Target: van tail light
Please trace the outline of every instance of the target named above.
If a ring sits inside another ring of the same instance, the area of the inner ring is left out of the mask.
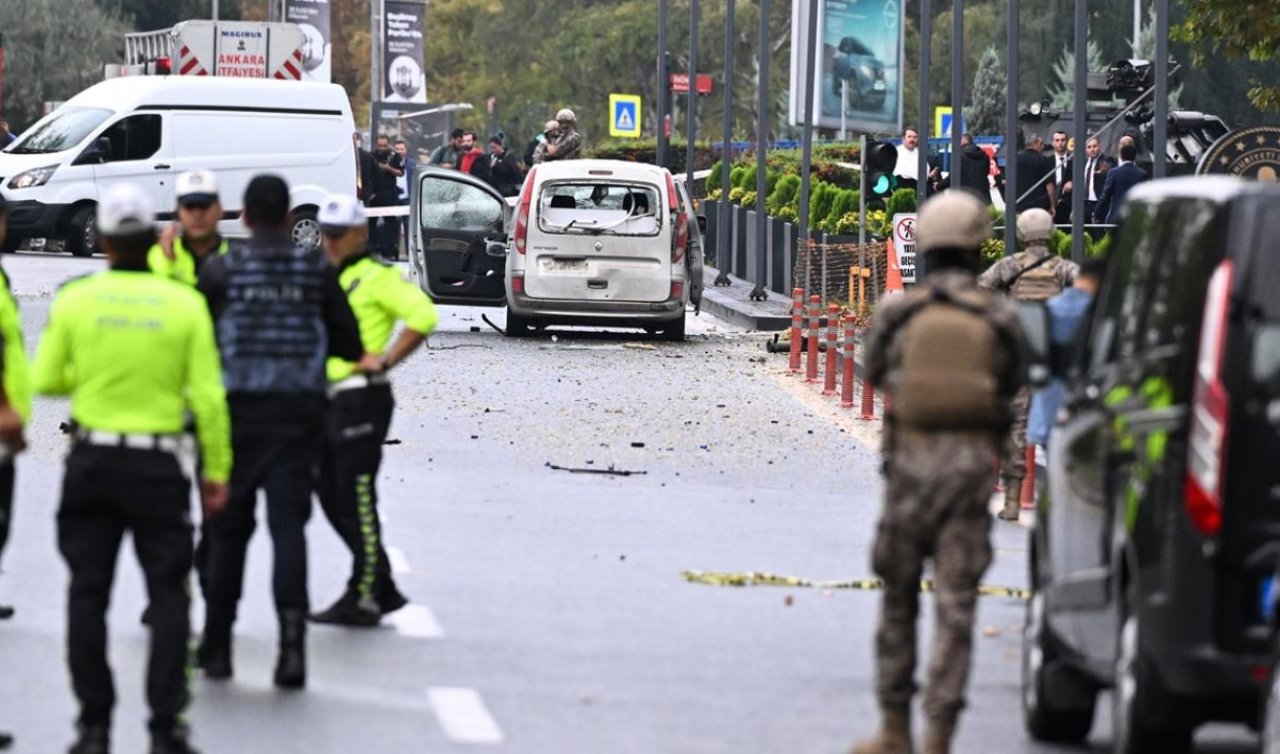
[[[681,207],[672,176],[668,171],[666,175],[670,215],[675,221],[675,231],[672,240],[671,259],[672,263],[679,263],[683,258],[688,245],[689,219],[687,212]]]
[[[516,294],[524,294],[524,286],[525,280],[523,275],[513,275],[511,279],[511,284],[512,292]]]
[[[1222,524],[1222,494],[1224,485],[1230,406],[1230,398],[1221,379],[1234,269],[1232,261],[1224,261],[1217,268],[1209,283],[1197,360],[1195,386],[1192,407],[1186,478],[1184,489],[1185,502],[1192,525],[1202,534],[1217,535]]]
[[[526,252],[528,226],[533,188],[537,167],[533,167],[527,176],[519,200],[514,232],[514,242],[517,252],[523,256]]]
[[[683,283],[678,281],[674,281],[671,283],[670,298],[672,300],[677,300],[683,298]]]

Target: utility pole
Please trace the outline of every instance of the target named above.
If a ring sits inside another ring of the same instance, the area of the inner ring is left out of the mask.
[[[1074,42],[1075,46],[1074,95],[1074,135],[1077,156],[1087,137],[1087,72],[1088,5],[1087,0],[1075,0],[1075,19]],[[1084,259],[1084,213],[1087,190],[1085,186],[1085,159],[1073,158],[1072,225],[1072,259],[1079,264]]]
[[[667,158],[667,139],[665,130],[668,116],[667,94],[669,90],[669,72],[667,68],[667,36],[668,0],[659,0],[658,21],[657,90],[657,108],[656,161],[659,166],[665,166]]]
[[[721,166],[721,194],[719,202],[719,220],[717,232],[717,265],[719,273],[713,284],[717,286],[728,286],[732,284],[729,275],[731,245],[730,222],[732,209],[729,201],[731,168],[733,163],[732,126],[733,81],[735,29],[735,0],[726,0],[725,63],[723,78],[724,101]]]
[[[215,21],[219,20],[219,0],[212,0],[211,13],[211,19]]]
[[[686,165],[686,187],[692,199],[694,184],[694,165],[696,154],[695,146],[696,130],[697,93],[696,88],[698,49],[699,0],[691,0],[690,9],[690,31],[688,75],[689,90],[687,95],[688,99]]]
[[[1168,47],[1170,28],[1170,12],[1168,0],[1156,0],[1155,13],[1155,51],[1153,63],[1155,67],[1155,117],[1153,139],[1153,150],[1154,154],[1153,177],[1159,179],[1167,176],[1168,138],[1168,116],[1169,54]]]
[[[374,118],[376,110],[375,104],[381,99],[382,95],[380,47],[381,49],[381,10],[382,0],[370,0],[370,132],[370,142],[368,146],[371,150],[377,133],[377,124]]]
[[[954,0],[953,7],[952,70],[951,85],[952,117],[950,167],[950,184],[953,188],[961,185],[962,173],[960,147],[961,137],[963,130],[964,88],[964,0]]]
[[[1016,219],[1017,187],[1017,159],[1019,126],[1018,117],[1018,105],[1020,53],[1020,0],[1009,0],[1007,24],[1007,80],[1006,129],[1004,147],[1006,167],[1005,180],[1005,255],[1013,255],[1017,249]]]
[[[921,207],[927,198],[927,188],[929,168],[930,107],[931,103],[930,94],[931,41],[932,35],[932,10],[930,0],[921,0],[920,7],[921,17],[920,22],[921,38],[919,74],[919,111],[918,116],[920,143],[918,151],[917,183],[917,202]],[[917,262],[924,260],[922,254]]]
[[[809,216],[810,198],[812,138],[815,124],[813,116],[817,50],[818,0],[808,0],[807,37],[804,86],[805,90],[802,147],[801,180],[798,213],[799,247],[804,255],[803,261],[805,301],[809,293],[811,258]],[[865,198],[865,170],[862,174],[863,188],[861,196]],[[865,153],[865,140],[861,152]]]
[[[768,102],[769,54],[770,49],[769,24],[770,0],[759,0],[759,46],[756,138],[757,160],[756,242],[757,262],[755,273],[755,286],[748,297],[754,301],[767,299],[768,295],[766,290],[769,262],[768,254],[766,204],[766,161],[769,111]]]

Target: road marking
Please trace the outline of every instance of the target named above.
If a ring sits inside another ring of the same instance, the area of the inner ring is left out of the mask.
[[[396,547],[386,547],[387,554],[393,574],[400,575],[405,574],[409,574],[411,571],[408,561],[402,550]]]
[[[429,699],[439,721],[447,736],[455,742],[470,744],[497,744],[502,742],[503,737],[500,729],[486,708],[479,693],[474,688],[434,687],[428,689]]]
[[[427,606],[418,604],[411,604],[392,614],[388,619],[400,635],[408,638],[423,639],[438,639],[444,636],[443,630]]]

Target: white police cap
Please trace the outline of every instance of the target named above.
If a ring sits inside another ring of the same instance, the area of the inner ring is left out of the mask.
[[[127,236],[147,230],[153,229],[156,215],[153,201],[147,194],[132,184],[120,183],[108,190],[97,206],[97,231],[104,236]]]
[[[179,204],[193,203],[198,204],[204,203],[208,204],[219,201],[217,176],[211,171],[205,170],[193,170],[181,173],[178,177],[176,183],[176,196]]]
[[[322,201],[317,217],[318,222],[322,227],[331,228],[353,228],[365,225],[367,220],[363,206],[354,196],[346,194],[331,194]]]

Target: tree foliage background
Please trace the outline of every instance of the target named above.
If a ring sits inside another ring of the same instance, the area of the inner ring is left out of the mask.
[[[502,129],[520,144],[560,107],[574,108],[589,142],[602,141],[607,131],[607,95],[613,91],[643,96],[646,135],[655,131],[657,3],[652,0],[434,0],[427,7],[426,71],[431,102],[473,102],[477,110],[459,115],[457,124],[483,131]],[[102,77],[102,64],[122,60],[123,31],[161,29],[183,19],[207,17],[209,0],[0,0],[0,25],[7,46],[3,111],[21,129],[40,114],[42,102],[63,100]],[[1232,125],[1280,121],[1257,107],[1280,109],[1280,69],[1274,40],[1280,32],[1280,0],[1173,0],[1175,22],[1183,25],[1170,51],[1184,65],[1181,106],[1219,115]],[[1073,0],[1023,2],[1019,102],[1051,99],[1058,77],[1054,66],[1073,36]],[[369,96],[369,0],[333,0],[334,79],[350,92],[357,120],[367,123]],[[754,134],[756,114],[758,2],[737,0],[732,120],[738,137]],[[699,134],[717,139],[722,126],[726,0],[702,0],[698,70],[715,76],[715,92],[698,101]],[[997,69],[987,60],[988,74],[1003,75],[1007,0],[969,0],[965,3],[967,103],[983,53],[993,46],[998,52]],[[788,105],[791,2],[773,0],[770,22],[770,107],[766,117],[771,135],[793,136],[799,133],[784,122]],[[1090,39],[1104,63],[1131,56],[1132,3],[1091,1]],[[931,97],[936,104],[949,106],[951,3],[934,1]],[[907,15],[904,102],[907,122],[917,121],[920,0],[904,0]],[[670,0],[668,35],[673,71],[687,71],[689,0]],[[267,18],[267,0],[219,0],[223,18]],[[675,128],[682,133],[689,106],[683,95],[674,100]],[[498,111],[490,118],[483,104],[495,97]]]

